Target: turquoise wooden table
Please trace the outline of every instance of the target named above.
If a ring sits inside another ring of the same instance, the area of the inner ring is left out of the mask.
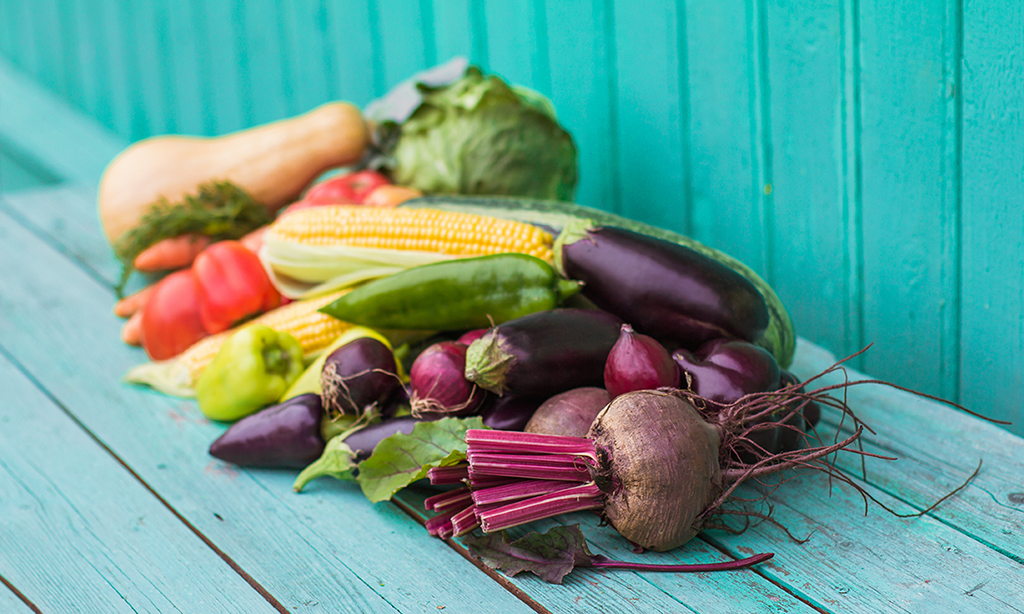
[[[801,544],[766,522],[737,535],[711,531],[667,554],[634,554],[624,541],[587,514],[557,519],[582,524],[593,551],[613,558],[649,562],[710,562],[774,551],[776,558],[751,570],[716,574],[666,574],[577,570],[558,586],[524,574],[511,579],[476,564],[458,541],[432,539],[424,529],[420,489],[374,506],[349,484],[317,480],[301,495],[291,493],[292,472],[239,469],[209,457],[207,447],[225,428],[204,419],[193,403],[120,382],[125,370],[145,359],[141,351],[121,344],[112,288],[120,270],[101,234],[95,214],[95,178],[123,143],[31,91],[22,91],[23,105],[0,114],[0,134],[19,160],[36,160],[53,182],[0,194],[0,583],[0,612],[551,612],[1024,612],[1024,440],[1005,430],[936,403],[883,387],[863,386],[850,390],[850,405],[876,432],[865,438],[865,450],[899,460],[839,458],[839,462],[872,497],[902,515],[923,511],[982,467],[965,488],[921,517],[897,517],[820,475],[795,474],[770,497],[775,519],[804,540]],[[793,371],[805,378],[832,364],[834,357],[802,339]],[[825,412],[822,427],[837,429],[837,416]]]

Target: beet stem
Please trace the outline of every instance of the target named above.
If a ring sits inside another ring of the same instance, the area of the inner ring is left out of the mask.
[[[591,479],[590,471],[587,466],[579,461],[578,457],[567,455],[505,455],[488,453],[471,455],[469,473],[471,482],[481,476],[509,477],[536,480],[554,480],[578,482],[585,482]]]
[[[599,488],[592,482],[567,488],[551,493],[519,501],[491,510],[485,510],[477,512],[482,530],[486,533],[499,531],[531,522],[566,513],[603,507],[603,496]]]
[[[454,536],[460,536],[468,533],[480,526],[480,521],[476,510],[472,505],[455,514],[452,518],[452,532]]]
[[[596,451],[591,440],[584,438],[508,431],[477,429],[469,429],[466,434],[466,442],[469,449],[481,452],[515,453],[524,454],[570,454],[589,457],[596,461]]]
[[[744,559],[710,564],[687,564],[665,565],[621,562],[612,560],[602,555],[594,555],[591,559],[590,566],[594,567],[622,569],[640,571],[694,573],[735,570],[744,568],[772,559],[775,553],[762,553]]]
[[[432,485],[442,485],[459,483],[469,478],[468,464],[461,464],[444,467],[436,467],[428,470],[428,477]]]
[[[546,480],[524,480],[498,486],[476,490],[472,491],[472,499],[477,506],[489,506],[499,504],[505,504],[514,501],[549,493],[566,488],[566,483],[562,481]]]
[[[425,509],[429,511],[436,511],[441,512],[456,507],[460,509],[472,504],[473,497],[468,487],[463,487],[428,497],[424,502]]]

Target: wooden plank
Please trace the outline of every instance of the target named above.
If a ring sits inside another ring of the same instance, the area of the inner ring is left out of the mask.
[[[842,354],[852,347],[858,345],[855,306],[859,301],[851,285],[850,249],[847,221],[855,204],[844,197],[845,181],[843,126],[847,116],[841,113],[848,96],[840,68],[845,60],[842,2],[756,2],[760,12],[765,78],[770,85],[768,91],[767,123],[770,172],[765,190],[771,193],[766,215],[770,250],[764,266],[780,297],[788,307],[798,333]]]
[[[0,60],[0,91],[4,92],[3,111],[0,115],[0,138],[22,151],[29,152],[49,171],[59,178],[96,186],[106,164],[123,148],[123,141],[107,133],[93,121],[54,98],[2,60]]]
[[[492,0],[485,3],[486,30],[491,34],[487,37],[487,57],[489,69],[511,83],[531,88],[549,96],[551,91],[551,77],[548,51],[546,17],[543,0],[510,3],[499,0]]]
[[[362,106],[384,93],[383,68],[378,47],[379,43],[375,36],[376,13],[372,11],[367,2],[338,2],[327,4],[329,62],[327,66],[329,83],[333,99],[350,101]]]
[[[0,586],[0,607],[3,612],[11,614],[31,614],[34,612],[38,614],[38,609],[35,610],[7,586]],[[0,577],[0,585],[4,583]]]
[[[862,299],[864,343],[874,344],[861,363],[862,370],[925,392],[956,398],[958,379],[959,341],[948,337],[956,331],[959,263],[955,261],[959,230],[959,189],[957,168],[951,168],[944,143],[957,138],[954,108],[959,105],[959,84],[945,59],[955,53],[959,23],[948,24],[947,7],[942,3],[896,5],[877,0],[857,4],[859,64],[854,67],[860,94],[860,169],[849,180],[860,181],[863,286],[883,300]]]
[[[551,612],[570,614],[581,611],[603,611],[612,599],[617,612],[679,612],[681,607],[694,612],[811,612],[815,610],[752,570],[727,573],[690,574],[686,573],[639,573],[630,571],[577,568],[564,581],[563,587],[543,584],[538,578],[525,574],[510,578],[509,582],[526,592]],[[607,526],[602,526],[598,516],[591,513],[573,513],[510,530],[513,536],[518,537],[529,531],[545,531],[554,526],[580,524],[591,552],[617,560],[654,564],[709,563],[733,559],[698,539],[668,553],[645,552],[638,554],[633,551],[633,546]],[[423,511],[423,499],[433,493],[429,488],[415,486],[398,494],[398,498],[423,517],[430,517],[429,513]]]
[[[550,63],[551,98],[561,123],[573,136],[578,153],[579,181],[575,200],[582,204],[606,210],[615,210],[618,206],[616,145],[617,133],[615,116],[611,110],[613,53],[608,35],[608,26],[612,17],[603,0],[574,0],[570,2],[550,2],[546,4],[547,43],[550,57],[559,59]],[[591,32],[589,36],[579,36],[580,31]]]
[[[327,78],[326,62],[328,55],[328,34],[327,9],[324,3],[307,0],[281,5],[282,53],[288,59],[287,66],[291,92],[286,96],[287,114],[293,116],[313,108],[330,100]]]
[[[965,489],[929,514],[1018,561],[1024,562],[1024,546],[1021,541],[1024,530],[1024,497],[1019,478],[1024,472],[1024,440],[990,423],[974,419],[959,411],[912,394],[881,386],[858,386],[849,390],[849,401],[859,417],[876,432],[864,437],[866,451],[900,459],[895,462],[876,459],[866,459],[867,481],[919,509],[928,508],[944,494],[958,488],[982,461],[981,472]],[[792,369],[803,379],[824,371],[836,361],[827,351],[802,341]],[[841,467],[855,475],[863,475],[860,460],[854,457],[840,457]],[[823,419],[836,427],[837,419],[833,412],[826,412]],[[850,370],[850,379],[865,379],[866,375]],[[838,384],[842,379],[837,375],[825,381]]]
[[[106,71],[102,68],[104,49],[102,43],[103,30],[94,26],[93,14],[96,9],[96,3],[85,0],[76,0],[68,10],[68,16],[71,21],[77,43],[68,59],[74,66],[73,70],[79,74],[81,82],[80,99],[76,106],[90,116],[97,125],[103,122],[101,118],[107,107],[102,88],[102,80]]]
[[[49,173],[38,167],[34,161],[24,159],[18,152],[13,151],[0,140],[0,193],[18,191],[54,183],[56,179]]]
[[[1024,42],[1020,34],[1024,26],[1024,7],[985,1],[967,3],[964,8],[963,59],[963,160],[961,334],[962,343],[971,349],[962,356],[960,373],[961,399],[995,417],[1012,421],[1014,432],[1024,435],[1024,311],[1024,196],[1024,113],[1019,102],[1024,94]]]
[[[647,0],[642,2],[615,2],[614,12],[616,97],[612,102],[617,120],[617,146],[621,212],[629,217],[674,230],[688,232],[690,227],[688,115],[685,85],[685,34],[681,29],[680,15],[674,4],[658,0]]]
[[[245,30],[241,15],[242,7],[237,3],[213,2],[201,2],[196,10],[196,17],[204,23],[204,28],[208,34],[203,41],[206,55],[212,59],[208,68],[208,82],[217,86],[210,88],[209,97],[211,108],[208,113],[215,119],[209,129],[213,134],[225,134],[252,125],[247,113],[246,83],[249,69],[245,53]]]
[[[5,347],[0,346],[0,379],[5,401],[0,407],[0,494],[0,553],[0,574],[42,611],[80,611],[84,609],[111,612],[168,611],[185,604],[208,611],[273,612],[274,608],[80,427],[8,360]]]
[[[694,237],[737,258],[763,276],[766,272],[765,202],[761,134],[758,33],[753,5],[746,0],[735,0],[725,3],[689,2],[685,4],[687,29],[686,42],[692,172],[691,182],[693,214],[692,231]]]
[[[131,102],[132,82],[135,76],[132,66],[133,53],[125,36],[127,29],[121,13],[122,3],[118,0],[101,0],[94,24],[104,35],[98,43],[105,46],[103,56],[106,63],[101,66],[102,84],[101,95],[106,102],[109,113],[105,123],[118,136],[127,139],[131,133],[133,107]]]
[[[387,611],[449,605],[458,594],[469,611],[530,611],[523,603],[494,582],[463,583],[467,573],[476,574],[474,567],[442,543],[429,537],[417,523],[391,505],[371,506],[358,490],[342,484],[324,484],[299,497],[289,491],[295,472],[242,471],[208,459],[206,448],[225,428],[207,422],[192,404],[119,383],[119,377],[129,366],[142,360],[141,351],[121,345],[117,333],[119,322],[110,313],[112,298],[109,287],[98,283],[1,213],[2,268],[18,272],[0,279],[0,297],[19,297],[17,302],[6,301],[0,332],[6,348],[48,391],[178,513],[289,609],[308,603],[317,611]],[[71,355],[65,351],[68,347],[80,348]]]
[[[248,72],[247,76],[243,81],[249,89],[248,96],[248,103],[251,107],[250,125],[258,125],[286,117],[287,113],[286,97],[289,91],[286,75],[286,61],[295,58],[284,58],[282,54],[281,41],[277,13],[278,3],[271,0],[256,0],[244,3],[244,17],[246,46],[244,52],[247,58]]]
[[[423,3],[418,0],[390,0],[386,2],[374,2],[372,8],[377,20],[380,38],[379,42],[383,67],[384,86],[389,89],[398,83],[407,79],[416,72],[432,66],[436,63],[436,50],[432,28],[433,12],[424,10]]]
[[[474,43],[480,36],[473,18],[475,3],[470,0],[434,0],[432,7],[433,38],[437,63],[441,63],[457,56],[467,57],[471,63],[479,64],[482,60],[476,56]]]

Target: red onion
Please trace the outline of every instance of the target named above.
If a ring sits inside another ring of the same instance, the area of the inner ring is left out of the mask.
[[[629,324],[622,324],[619,338],[608,355],[604,371],[605,388],[612,399],[627,392],[664,387],[678,387],[680,376],[678,368],[668,351],[652,337],[634,332]]]
[[[446,341],[433,344],[422,352],[414,361],[410,369],[411,407],[414,416],[427,416],[441,414],[453,416],[461,416],[470,415],[478,409],[484,397],[484,391],[464,377],[467,345],[456,342]]]

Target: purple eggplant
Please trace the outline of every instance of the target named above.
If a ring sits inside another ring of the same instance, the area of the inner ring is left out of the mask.
[[[325,361],[321,375],[322,402],[325,412],[332,416],[340,414],[362,415],[370,408],[387,400],[400,385],[394,353],[379,340],[369,337],[361,337],[343,345],[332,352]]]
[[[319,458],[326,446],[319,429],[323,412],[319,395],[311,393],[297,396],[248,416],[235,423],[210,445],[209,452],[212,456],[238,465],[252,467],[301,469]]]
[[[549,397],[569,389],[586,386],[603,386],[604,368],[609,352],[618,339],[622,320],[605,311],[565,308],[539,312],[508,321],[492,329],[471,344],[467,352],[465,377],[483,388],[501,395],[505,393]]]
[[[692,249],[672,242],[616,227],[603,226],[587,229],[577,241],[562,242],[560,254],[562,272],[568,278],[584,282],[582,293],[595,304],[629,322],[638,332],[652,336],[667,346],[695,349],[707,341],[722,337],[754,341],[763,334],[769,323],[769,311],[764,298],[749,280],[727,266]]]
[[[492,429],[511,431],[522,431],[530,420],[536,411],[546,399],[545,397],[506,394],[501,396],[493,395],[488,396],[479,412],[485,426]]]
[[[780,369],[772,354],[758,346],[742,341],[719,339],[706,343],[693,352],[683,349],[676,350],[672,355],[680,370],[680,385],[709,400],[724,404],[730,404],[747,394],[779,389]]]
[[[385,438],[399,433],[410,434],[417,423],[424,422],[424,419],[411,416],[404,416],[382,421],[359,430],[347,437],[343,440],[356,455],[358,461],[369,457],[377,445]]]

